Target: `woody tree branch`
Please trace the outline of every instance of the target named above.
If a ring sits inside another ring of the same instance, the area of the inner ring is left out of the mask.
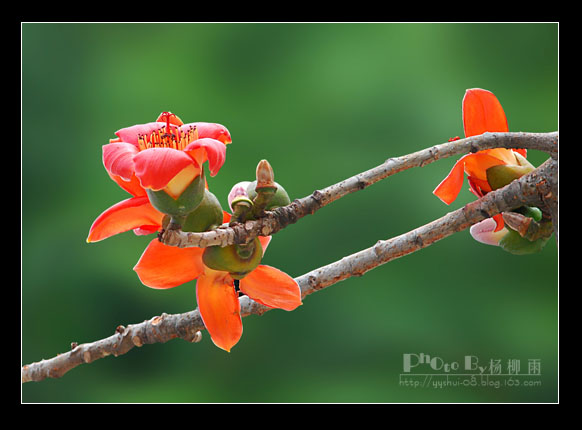
[[[551,157],[534,171],[487,195],[430,223],[391,239],[378,241],[375,245],[295,278],[304,297],[352,276],[359,276],[378,266],[426,247],[457,232],[461,231],[486,218],[526,205],[541,206],[551,214],[557,238],[558,174],[558,132],[542,134],[522,133],[493,133],[440,145],[402,157],[389,159],[384,164],[294,202],[282,210],[294,212],[293,216],[277,215],[278,209],[268,214],[269,223],[264,223],[263,219],[251,222],[251,227],[238,234],[231,233],[238,240],[247,240],[253,234],[271,234],[302,217],[339,198],[407,168],[425,165],[438,159],[467,152],[497,147],[537,149],[548,153]],[[71,350],[53,358],[22,366],[21,371],[21,382],[39,381],[49,378],[58,378],[79,365],[92,362],[110,355],[119,356],[146,344],[163,343],[178,337],[192,343],[199,341],[204,327],[199,311],[195,310],[175,315],[163,314],[138,324],[118,327],[112,336],[90,343],[71,345]],[[271,309],[252,300],[245,295],[239,298],[241,308],[241,316],[260,315]],[[196,246],[188,242],[181,246]]]
[[[499,148],[518,149],[522,148],[546,152],[557,161],[558,155],[558,132],[542,133],[510,132],[506,133],[488,133],[438,145],[406,155],[386,160],[383,164],[321,190],[316,190],[310,195],[294,201],[289,205],[266,212],[266,216],[228,227],[222,227],[208,232],[196,233],[177,230],[165,230],[160,235],[160,240],[167,245],[181,247],[192,247],[223,246],[246,243],[259,235],[264,236],[272,235],[289,225],[346,195],[365,188],[379,181],[404,170],[415,167],[422,167],[443,158],[488,149]],[[555,221],[554,226],[557,239],[557,188],[544,202]]]

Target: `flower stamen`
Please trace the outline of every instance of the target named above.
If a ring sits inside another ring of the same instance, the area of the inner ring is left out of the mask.
[[[170,124],[170,118],[177,116],[169,112],[164,112],[160,115],[160,119],[165,120],[166,125],[148,135],[138,135],[138,143],[140,151],[151,148],[171,148],[179,150],[183,150],[190,143],[198,139],[198,132],[195,125],[190,126],[187,130],[182,130],[178,127]]]

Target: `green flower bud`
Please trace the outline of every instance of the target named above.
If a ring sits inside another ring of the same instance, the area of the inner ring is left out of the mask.
[[[154,191],[150,189],[146,189],[147,194],[150,202],[158,211],[171,216],[176,219],[182,219],[199,206],[205,195],[205,182],[204,171],[198,176],[187,186],[179,197],[175,199],[168,194],[163,190]]]
[[[522,255],[536,253],[540,251],[548,241],[549,237],[543,237],[533,241],[531,241],[523,237],[517,232],[507,227],[508,232],[499,242],[499,246],[506,251],[516,255]]]
[[[247,245],[232,245],[224,247],[217,246],[207,247],[203,254],[203,261],[206,266],[212,269],[216,270],[229,272],[232,278],[237,279],[241,279],[253,270],[260,264],[263,254],[262,245],[257,237],[252,242]]]
[[[516,210],[516,212],[518,212],[522,214],[527,217],[534,219],[537,223],[541,221],[543,216],[542,212],[539,208],[530,206],[522,206],[522,207]]]
[[[490,167],[486,170],[487,180],[492,189],[495,190],[503,187],[522,176],[534,170],[534,166],[528,165],[498,165]]]
[[[269,211],[278,207],[287,206],[291,202],[289,197],[285,189],[279,184],[275,182],[277,189],[273,196],[272,196],[267,204],[264,209]],[[249,199],[254,200],[257,196],[256,188],[257,182],[256,180],[247,185],[247,193]]]

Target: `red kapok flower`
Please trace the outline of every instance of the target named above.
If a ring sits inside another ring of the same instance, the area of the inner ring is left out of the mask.
[[[228,352],[239,340],[242,335],[242,324],[238,294],[234,285],[234,275],[226,271],[212,269],[203,262],[204,248],[182,248],[165,245],[155,238],[150,243],[134,268],[141,282],[148,287],[161,289],[172,288],[192,280],[197,280],[196,293],[198,308],[202,319],[215,345]],[[251,271],[239,279],[239,290],[256,301],[266,306],[290,311],[301,305],[301,291],[296,281],[285,273],[273,267],[259,264]],[[263,255],[271,239],[269,235],[268,237],[258,237]],[[230,222],[230,215],[225,212],[223,222]]]
[[[487,175],[487,170],[493,166],[504,165],[521,167],[529,163],[525,160],[526,154],[526,149],[514,149],[496,148],[481,151],[463,156],[456,163],[448,175],[435,189],[433,193],[447,204],[453,203],[462,187],[465,172],[467,174],[470,191],[478,197],[482,196],[493,189]],[[475,88],[466,91],[462,104],[462,112],[465,137],[475,136],[488,132],[507,132],[508,128],[506,116],[500,103],[494,94],[486,90]],[[493,217],[497,223],[495,231],[503,229],[503,220],[501,214]]]
[[[208,161],[211,176],[215,176],[224,163],[226,154],[226,144],[231,143],[231,136],[227,129],[219,124],[201,122],[185,124],[174,114],[164,111],[155,122],[136,125],[121,129],[115,133],[118,137],[103,146],[103,161],[105,169],[113,180],[122,188],[130,193],[133,197],[118,203],[103,212],[94,222],[90,230],[87,242],[95,242],[119,233],[133,229],[136,234],[145,234],[157,231],[164,214],[153,207],[146,193],[146,189],[154,191],[164,190],[168,195],[175,199],[202,173],[203,163]]]

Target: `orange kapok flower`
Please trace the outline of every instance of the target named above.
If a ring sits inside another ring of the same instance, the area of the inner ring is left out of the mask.
[[[478,198],[493,190],[495,186],[488,177],[488,168],[502,165],[520,167],[532,167],[525,158],[527,153],[525,149],[514,149],[496,148],[481,151],[463,156],[456,163],[448,175],[435,189],[433,193],[447,204],[452,203],[457,197],[462,187],[465,173],[471,190]],[[474,88],[466,91],[462,104],[462,114],[465,137],[475,136],[488,132],[508,132],[507,120],[501,104],[493,93],[484,89]],[[504,224],[501,214],[492,217],[496,222],[495,232],[501,230]]]
[[[217,174],[224,163],[226,154],[226,144],[231,143],[231,136],[227,129],[220,124],[200,122],[185,124],[174,114],[164,111],[155,122],[135,125],[121,129],[116,132],[117,138],[103,146],[103,161],[105,169],[113,180],[123,189],[133,196],[114,205],[102,213],[94,222],[90,229],[87,242],[96,242],[116,234],[131,230],[138,234],[148,234],[157,231],[161,225],[164,214],[153,206],[148,194],[162,190],[173,199],[178,198],[188,186],[203,175],[203,163],[208,162],[211,177]]]
[[[290,311],[302,304],[300,288],[296,281],[285,273],[271,266],[259,264],[252,271],[241,276],[222,270],[216,270],[207,266],[204,261],[205,248],[190,247],[181,248],[165,245],[155,238],[148,246],[134,268],[141,282],[148,287],[162,289],[172,288],[192,280],[196,280],[196,297],[199,311],[204,324],[216,346],[229,352],[242,336],[242,320],[240,314],[240,306],[234,280],[238,278],[240,291],[259,303],[269,307]],[[257,245],[262,257],[272,237],[258,237]],[[223,222],[230,222],[230,215],[225,212]]]

